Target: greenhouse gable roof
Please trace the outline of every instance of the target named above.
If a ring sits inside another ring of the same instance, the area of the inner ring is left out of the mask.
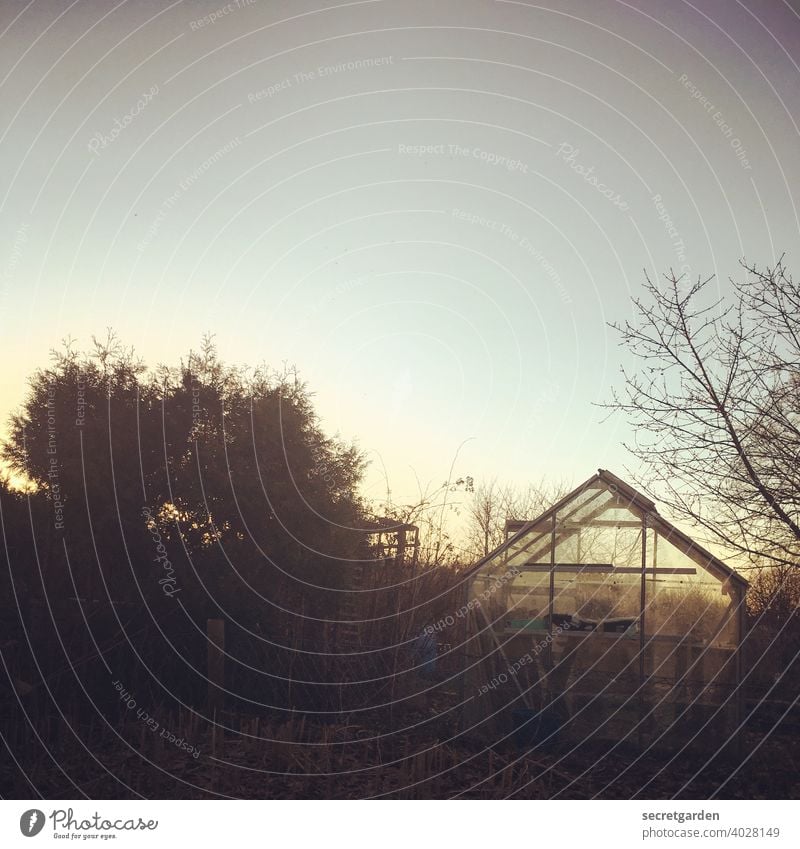
[[[513,523],[508,523],[508,527],[517,529],[503,543],[478,561],[466,574],[471,574],[522,539],[533,528],[556,513],[586,490],[601,487],[615,493],[625,500],[626,505],[640,512],[646,518],[648,526],[654,528],[673,542],[680,542],[685,552],[692,555],[709,572],[721,581],[731,580],[743,587],[748,587],[748,582],[733,569],[659,514],[654,502],[609,471],[599,468],[597,473],[585,481],[534,519]]]

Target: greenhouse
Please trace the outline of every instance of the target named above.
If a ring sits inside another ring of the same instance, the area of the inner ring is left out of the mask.
[[[506,541],[470,570],[468,581],[469,634],[465,634],[468,653],[464,697],[464,729],[495,741],[509,739],[523,745],[547,746],[557,741],[614,740],[646,747],[703,743],[716,749],[736,739],[739,713],[740,647],[743,636],[746,580],[658,514],[655,503],[606,470],[600,471],[533,521],[507,523]]]

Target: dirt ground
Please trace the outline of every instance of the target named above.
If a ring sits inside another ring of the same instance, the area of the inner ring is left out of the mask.
[[[577,748],[561,743],[547,751],[519,750],[510,741],[489,750],[463,737],[443,742],[423,726],[415,733],[382,733],[364,724],[316,724],[301,717],[280,721],[223,718],[227,732],[191,717],[175,717],[173,730],[165,738],[138,722],[127,721],[118,731],[55,723],[49,728],[46,748],[32,733],[25,748],[13,747],[17,760],[5,757],[0,768],[0,789],[4,798],[329,798],[522,798],[537,799],[798,798],[800,794],[800,738],[791,727],[745,731],[741,754],[731,751],[715,756],[691,746],[685,753],[649,752],[642,754],[632,747],[590,742]],[[195,753],[187,752],[189,739]]]

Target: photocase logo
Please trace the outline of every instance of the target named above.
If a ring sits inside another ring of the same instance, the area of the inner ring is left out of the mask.
[[[30,837],[38,835],[44,826],[45,822],[45,815],[41,810],[35,809],[30,809],[22,814],[20,821],[20,829],[23,835]]]
[[[118,836],[111,832],[153,831],[158,828],[159,820],[145,820],[140,817],[124,819],[120,818],[113,820],[105,818],[98,812],[82,819],[76,819],[73,808],[55,809],[48,815],[52,821],[53,837],[68,839],[88,839],[92,838],[109,839]],[[39,834],[44,827],[46,819],[44,812],[38,809],[29,809],[20,816],[20,832],[27,837],[33,837]]]

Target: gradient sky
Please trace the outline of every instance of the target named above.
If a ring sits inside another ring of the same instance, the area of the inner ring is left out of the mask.
[[[175,362],[209,330],[229,362],[296,363],[314,391],[325,429],[356,440],[374,458],[366,489],[379,496],[386,467],[396,499],[414,494],[414,469],[422,481],[443,481],[462,442],[456,473],[520,482],[545,475],[580,481],[602,466],[625,476],[627,427],[594,407],[618,384],[622,353],[607,322],[625,320],[646,271],[655,278],[671,267],[716,279],[725,292],[742,256],[765,265],[782,253],[797,271],[799,217],[795,193],[800,181],[800,16],[788,1],[566,0],[548,3],[430,0],[176,2],[19,2],[0,0],[0,296],[5,354],[0,382],[0,413],[5,417],[23,398],[26,378],[64,335],[86,344],[110,325],[149,362]]]

